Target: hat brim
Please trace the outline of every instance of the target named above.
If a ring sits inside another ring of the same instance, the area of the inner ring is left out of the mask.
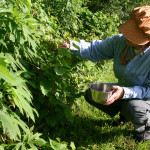
[[[149,40],[142,32],[138,27],[136,23],[135,23],[133,19],[129,18],[131,19],[127,19],[129,20],[127,21],[122,25],[119,27],[119,31],[131,42],[138,45],[144,45],[148,43],[149,41]]]

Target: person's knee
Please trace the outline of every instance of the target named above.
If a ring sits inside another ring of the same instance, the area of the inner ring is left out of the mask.
[[[143,106],[141,102],[142,101],[134,100],[130,100],[132,101],[128,101],[124,106],[124,110],[123,110],[124,112],[123,113],[126,119],[136,124],[140,124],[142,125],[146,123],[147,117],[147,109],[144,104]]]

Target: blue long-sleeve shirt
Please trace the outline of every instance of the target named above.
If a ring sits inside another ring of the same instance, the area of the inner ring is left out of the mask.
[[[150,100],[150,47],[147,48],[141,53],[136,56],[126,64],[124,65],[121,64],[121,53],[124,52],[127,46],[126,38],[121,34],[119,34],[112,37],[110,37],[102,41],[100,40],[95,40],[90,43],[88,43],[83,40],[79,42],[75,41],[71,41],[70,43],[71,45],[70,50],[74,50],[72,52],[77,55],[81,56],[83,58],[91,60],[93,62],[97,62],[101,60],[108,59],[114,59],[114,63],[113,67],[115,76],[118,80],[118,85],[122,86],[124,90],[124,94],[123,99],[141,99]],[[129,47],[126,57],[134,56],[135,52],[133,47]],[[73,45],[75,44],[76,46]]]

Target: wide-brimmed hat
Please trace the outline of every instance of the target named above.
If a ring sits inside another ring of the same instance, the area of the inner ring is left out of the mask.
[[[138,45],[144,45],[148,43],[149,41],[150,43],[150,6],[147,5],[147,6],[138,7],[134,9],[133,10],[130,14],[130,18],[122,25],[119,27],[119,31],[131,42]]]

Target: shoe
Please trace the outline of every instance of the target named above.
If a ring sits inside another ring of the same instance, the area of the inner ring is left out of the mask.
[[[144,141],[144,142],[148,140],[150,140],[150,126],[148,126],[148,128],[147,126],[143,132],[135,133],[134,138],[136,142],[139,142]]]
[[[128,122],[120,113],[120,118],[116,120],[115,119],[112,123],[112,126],[117,127],[118,126],[122,126],[126,123]]]

